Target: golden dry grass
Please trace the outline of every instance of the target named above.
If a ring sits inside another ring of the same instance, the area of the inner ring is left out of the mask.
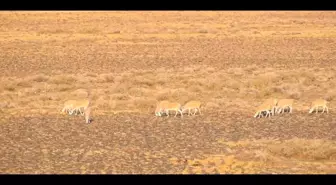
[[[87,97],[90,90],[94,115],[107,115],[112,113],[135,112],[154,115],[156,101],[167,100],[183,104],[190,100],[200,100],[204,106],[203,114],[214,112],[237,112],[252,117],[256,107],[266,98],[295,98],[294,113],[302,111],[308,113],[308,107],[312,99],[323,98],[330,102],[328,106],[331,115],[336,104],[335,77],[336,79],[335,55],[336,45],[335,12],[299,12],[258,12],[254,11],[234,12],[209,11],[205,12],[194,11],[182,12],[175,11],[163,12],[30,12],[8,12],[2,11],[0,17],[3,23],[0,29],[0,70],[0,114],[14,116],[19,112],[25,115],[57,115],[62,108],[63,103],[68,99]],[[298,156],[305,152],[298,151]]]
[[[242,174],[267,174],[271,173],[278,174],[321,174],[336,173],[336,145],[335,141],[325,140],[307,140],[295,138],[293,139],[283,141],[275,140],[256,140],[252,141],[226,142],[220,141],[220,143],[224,144],[230,152],[232,154],[220,155],[210,155],[202,159],[197,159],[187,160],[183,173],[186,174]]]
[[[127,75],[119,74],[97,74],[96,77],[90,77],[78,74],[64,75],[52,75],[34,76],[27,78],[11,77],[11,80],[7,79],[2,80],[0,97],[5,104],[16,104],[18,107],[9,107],[5,111],[17,108],[23,108],[28,109],[40,107],[47,104],[44,108],[48,110],[52,113],[56,113],[64,101],[73,97],[88,97],[88,91],[92,91],[92,105],[102,112],[129,110],[152,114],[157,101],[166,100],[179,102],[182,104],[194,99],[200,100],[204,104],[206,109],[219,106],[223,109],[229,105],[231,99],[238,99],[243,102],[239,104],[235,107],[241,111],[247,112],[252,114],[256,106],[266,99],[271,97],[282,98],[295,98],[294,109],[302,111],[307,111],[311,100],[315,97],[320,97],[330,101],[331,110],[335,103],[335,92],[330,88],[331,80],[325,82],[306,84],[304,82],[308,77],[302,76],[301,82],[293,78],[289,78],[286,82],[282,82],[281,77],[272,77],[270,74],[265,81],[266,76],[253,76],[243,69],[241,77],[235,76],[223,70],[219,70],[209,73],[206,68],[200,70],[198,75],[194,73],[188,73],[184,71],[176,71],[173,73],[166,73],[164,77],[160,77],[164,74],[157,70],[145,71],[141,73],[137,72],[131,72]],[[331,78],[335,78],[336,73],[333,73],[333,68],[316,70],[310,77],[317,78],[330,73]],[[280,76],[285,72],[291,74],[295,74],[296,70],[290,70],[272,69]],[[306,72],[312,71],[314,69],[307,69]],[[284,74],[283,78],[288,78]],[[183,79],[182,76],[188,76]]]

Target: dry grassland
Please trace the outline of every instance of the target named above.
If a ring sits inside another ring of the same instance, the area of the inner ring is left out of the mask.
[[[39,12],[0,12],[0,44],[0,117],[1,146],[0,173],[336,173],[335,125],[334,110],[336,106],[336,13],[331,11],[325,12],[260,12],[254,11],[224,12],[173,12]],[[168,100],[183,104],[192,99],[202,101],[204,115],[184,118],[154,118],[154,112],[157,101]],[[255,109],[265,98],[295,98],[293,115],[281,115],[266,119],[252,119]],[[84,118],[59,114],[65,101],[69,99],[88,97],[88,90],[92,94],[93,121],[91,125],[84,124]],[[320,115],[308,114],[310,102],[316,98],[323,98],[329,101],[329,114]],[[30,164],[31,159],[35,159],[36,164]]]

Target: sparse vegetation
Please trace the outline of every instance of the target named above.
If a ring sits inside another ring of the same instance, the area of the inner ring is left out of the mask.
[[[188,155],[201,155],[208,153],[224,155],[224,161],[234,166],[234,171],[219,162],[220,158],[193,156],[201,161],[196,164],[188,159],[189,165],[183,173],[203,173],[204,169],[194,167],[212,160],[213,169],[204,173],[243,173],[294,172],[292,166],[299,166],[301,172],[314,172],[307,164],[321,167],[322,173],[331,173],[330,169],[324,166],[322,159],[334,167],[335,143],[327,141],[336,136],[332,126],[336,95],[335,86],[336,70],[334,58],[336,31],[330,22],[335,22],[336,12],[199,12],[152,12],[0,12],[0,19],[5,20],[0,29],[1,36],[0,75],[0,130],[3,137],[1,156],[7,156],[0,160],[0,173],[118,173],[122,172],[137,173],[181,173],[184,163],[168,164],[169,168],[163,169],[163,163],[173,156],[181,160]],[[191,118],[175,119],[155,118],[154,113],[157,101],[167,100],[183,104],[191,100],[201,101],[204,108],[203,115]],[[295,113],[265,120],[252,119],[256,107],[267,98],[293,98],[295,102],[293,107]],[[84,125],[82,117],[58,115],[67,99],[89,98],[89,90],[93,109],[89,116],[94,119],[90,126]],[[253,148],[252,144],[230,148],[238,151],[231,153],[213,140],[222,138],[239,145],[241,139],[260,139],[270,136],[274,137],[260,144],[261,148]],[[327,99],[330,115],[308,116],[309,104],[316,98]],[[134,169],[133,159],[142,164],[142,169]],[[31,160],[36,161],[31,168],[24,168]],[[23,155],[21,149],[35,148]],[[294,141],[288,139],[298,135],[302,137]],[[282,161],[293,161],[281,166]],[[242,150],[247,152],[240,156]]]

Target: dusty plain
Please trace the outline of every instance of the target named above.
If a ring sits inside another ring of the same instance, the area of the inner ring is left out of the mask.
[[[303,12],[213,11],[192,11],[142,12],[138,11],[112,12],[29,12],[1,11],[0,18],[0,173],[47,174],[53,173],[88,174],[95,173],[170,174],[285,173],[336,173],[336,88],[336,12]],[[154,112],[157,101],[168,100],[183,103],[193,99],[202,101],[202,115],[175,117],[155,117]],[[264,100],[271,97],[295,99],[293,113],[258,119],[253,118],[255,108]],[[88,90],[92,99],[92,124],[85,124],[83,116],[60,115],[64,101],[70,99],[88,97]],[[323,98],[329,101],[329,114],[308,114],[310,103],[314,98]]]

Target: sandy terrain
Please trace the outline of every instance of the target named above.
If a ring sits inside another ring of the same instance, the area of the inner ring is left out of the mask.
[[[0,83],[0,173],[161,173],[166,174],[199,173],[336,173],[336,121],[334,108],[336,104],[336,12],[228,12],[134,12],[0,12],[0,43]],[[193,99],[202,101],[202,114],[191,117],[154,117],[156,102],[162,100],[176,101],[182,104]],[[293,112],[268,118],[253,119],[255,109],[261,102],[270,97],[295,99]],[[64,102],[69,99],[88,97],[92,99],[92,124],[85,124],[83,116],[73,116],[60,114]],[[323,98],[329,101],[329,114],[308,114],[310,103],[317,98]]]

